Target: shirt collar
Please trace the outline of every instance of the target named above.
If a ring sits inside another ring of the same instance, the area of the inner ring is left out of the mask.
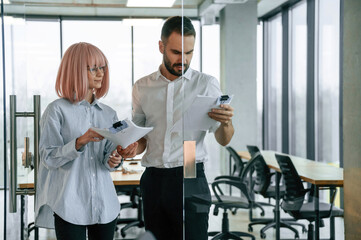
[[[101,105],[100,104],[99,100],[95,98],[93,102],[91,104],[87,101],[85,99],[77,103],[78,105],[91,106],[95,106],[101,110],[103,109]]]
[[[187,71],[186,70],[185,74],[183,74],[184,79],[189,80],[191,80],[193,69],[192,69],[189,67]],[[165,79],[169,81],[168,79],[161,74],[160,68],[159,66],[157,73],[156,71],[156,76],[155,80],[158,80],[161,76],[164,80]],[[176,80],[182,77],[177,77],[179,78],[175,79]]]

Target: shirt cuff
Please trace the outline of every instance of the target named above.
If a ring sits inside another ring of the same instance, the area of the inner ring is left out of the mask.
[[[66,157],[70,159],[74,159],[78,157],[85,151],[86,145],[82,146],[78,151],[76,148],[76,139],[74,139],[68,143],[64,145],[63,149],[63,153],[64,151]]]

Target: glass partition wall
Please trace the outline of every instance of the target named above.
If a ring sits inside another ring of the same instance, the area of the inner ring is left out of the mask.
[[[38,237],[48,239],[56,238],[53,230],[41,229],[37,232],[28,230],[35,225],[26,225],[34,222],[34,196],[31,191],[21,194],[16,194],[16,209],[10,211],[10,132],[10,95],[16,96],[16,111],[30,115],[34,107],[33,95],[40,96],[40,109],[42,115],[48,104],[58,98],[55,92],[55,80],[60,62],[65,51],[71,44],[82,41],[91,43],[100,48],[108,58],[111,79],[109,92],[102,101],[116,110],[119,119],[131,118],[132,104],[132,85],[140,78],[158,70],[163,58],[159,50],[159,44],[161,29],[166,16],[138,20],[130,16],[130,18],[69,16],[55,17],[45,11],[43,16],[32,12],[35,7],[43,9],[41,4],[23,4],[18,10],[23,14],[17,14],[4,12],[4,30],[1,34],[4,38],[5,51],[0,53],[4,58],[5,73],[1,88],[6,87],[2,94],[2,113],[1,123],[4,127],[2,131],[1,146],[2,159],[1,164],[1,210],[0,234],[6,239],[34,239]],[[219,64],[219,28],[218,24],[204,26],[204,32],[198,17],[190,16],[197,35],[195,39],[194,51],[190,67],[195,70],[200,71],[204,68],[210,74],[220,81]],[[25,144],[25,136],[29,138],[29,152],[34,154],[35,150],[34,138],[34,119],[28,116],[22,117],[16,116],[16,124],[17,172],[16,177],[18,190],[22,182],[34,182],[33,162],[30,167],[24,167],[22,161]],[[209,134],[206,139],[206,143],[209,154],[208,172],[210,181],[220,173],[220,146],[215,142],[213,134]],[[194,140],[191,132],[183,133],[181,128],[180,136],[185,140]],[[183,15],[182,8],[178,8],[179,11],[173,11],[174,15]],[[202,51],[201,43],[211,51]],[[180,96],[183,100],[187,94],[183,92]],[[186,106],[181,105],[184,112]]]
[[[55,81],[59,65],[64,52],[71,44],[84,41],[91,43],[100,48],[108,58],[110,73],[110,87],[107,96],[100,100],[114,109],[121,120],[132,117],[132,85],[140,78],[158,70],[162,60],[162,55],[159,51],[159,44],[162,25],[167,16],[161,13],[161,17],[142,18],[139,22],[131,16],[125,17],[81,17],[77,16],[57,17],[52,16],[51,11],[46,12],[47,7],[40,4],[17,4],[17,10],[23,14],[11,12],[13,8],[9,7],[10,13],[4,12],[3,23],[4,29],[1,33],[5,51],[1,50],[1,62],[5,68],[1,67],[1,74],[5,70],[4,77],[1,86],[2,94],[1,101],[2,105],[1,130],[2,137],[0,150],[2,155],[0,171],[1,201],[0,239],[26,239],[30,233],[30,239],[35,239],[35,231],[28,232],[28,228],[35,226],[27,224],[34,222],[34,193],[30,191],[16,194],[15,198],[16,204],[15,209],[9,209],[14,205],[10,201],[10,178],[15,178],[18,191],[22,182],[34,182],[33,162],[29,167],[24,168],[22,158],[25,145],[25,136],[29,138],[29,152],[34,154],[35,150],[34,121],[31,116],[34,108],[33,96],[40,96],[40,108],[42,114],[50,102],[58,98],[55,91]],[[11,143],[10,134],[10,95],[16,96],[16,111],[23,113],[24,117],[16,116],[16,147],[17,169],[16,176],[10,176]],[[55,235],[53,230],[40,229],[36,236],[42,239],[54,239]],[[177,7],[172,13],[179,16],[182,14],[181,7]],[[199,68],[200,62],[198,53],[193,65]],[[44,11],[41,15],[33,13],[34,8]],[[195,19],[195,25],[199,30],[199,23]],[[91,8],[84,5],[84,11]]]
[[[54,88],[57,71],[64,52],[72,43],[83,41],[92,43],[100,48],[109,59],[110,79],[110,92],[101,101],[115,109],[119,119],[132,118],[132,86],[137,80],[158,70],[164,56],[159,51],[159,42],[162,25],[169,15],[190,16],[196,32],[193,55],[190,68],[214,76],[219,83],[221,91],[225,94],[235,94],[231,105],[235,108],[233,119],[235,133],[229,145],[239,151],[246,150],[246,145],[254,144],[263,149],[282,151],[289,148],[289,153],[300,156],[308,156],[307,142],[310,130],[306,124],[309,105],[304,104],[309,95],[308,89],[314,89],[315,99],[314,105],[315,127],[316,160],[338,164],[339,144],[339,100],[338,71],[339,19],[331,16],[339,15],[339,0],[317,1],[316,15],[318,34],[315,52],[306,56],[310,37],[307,24],[307,4],[315,1],[300,1],[262,20],[263,34],[263,88],[257,87],[256,71],[257,61],[257,1],[248,0],[243,4],[225,4],[210,20],[198,1],[194,11],[177,0],[176,7],[165,9],[144,9],[144,17],[133,7],[126,14],[123,5],[102,7],[98,0],[94,6],[80,4],[69,9],[59,4],[54,7],[63,12],[61,17],[52,15],[54,8],[40,4],[23,4],[18,1],[15,9],[9,4],[4,13],[2,37],[5,51],[1,50],[1,72],[4,76],[1,86],[2,96],[1,138],[0,143],[0,192],[1,204],[0,235],[7,239],[20,239],[27,236],[26,226],[21,230],[20,224],[22,215],[26,218],[23,222],[30,223],[34,220],[34,198],[31,194],[16,197],[17,206],[16,213],[9,212],[10,160],[10,95],[16,95],[16,112],[34,112],[34,95],[40,95],[41,114],[50,102],[58,98]],[[34,153],[34,119],[29,116],[16,118],[17,132],[17,183],[33,177],[33,169],[23,167],[22,154],[25,145],[25,137],[29,137],[30,147],[29,152]],[[216,141],[213,133],[207,132],[205,142],[208,159],[204,166],[208,182],[212,183],[216,176],[229,173],[228,153]],[[209,215],[209,231],[220,231],[222,224],[222,214],[214,216],[211,208]],[[308,88],[308,60],[315,56],[314,88]],[[182,141],[195,141],[194,132],[185,130],[183,125],[178,133]],[[247,231],[247,224],[241,223],[232,216],[229,220],[231,229]],[[184,104],[188,95],[181,87],[187,81],[184,75],[181,79],[178,95]],[[54,238],[54,232],[39,228],[39,235],[45,238]],[[21,214],[22,199],[25,203],[27,213]],[[179,110],[182,114],[190,105],[182,104]],[[248,211],[237,211],[237,215],[248,215]],[[263,127],[263,137],[257,135]],[[286,108],[283,99],[288,99]],[[288,145],[284,149],[285,137]],[[33,240],[34,231],[29,234]],[[267,234],[268,238],[272,239],[272,234]],[[179,152],[184,150],[182,143]],[[285,25],[285,16],[289,21]]]

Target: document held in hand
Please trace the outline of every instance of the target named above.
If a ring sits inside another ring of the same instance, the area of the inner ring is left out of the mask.
[[[107,129],[93,128],[95,127],[91,128],[94,130],[105,138],[106,138],[113,142],[114,144],[122,146],[122,148],[127,148],[130,144],[135,142],[144,136],[152,130],[153,130],[153,127],[140,127],[134,124],[131,120],[125,119],[125,120],[117,122],[118,123],[113,124],[113,126]]]
[[[216,122],[216,121],[212,119],[208,116],[208,112],[210,112],[212,108],[219,108],[219,104],[230,104],[230,103],[234,95],[223,95],[219,97],[215,97],[205,96],[198,95],[190,106],[183,115],[183,119],[184,123],[183,124],[182,119],[178,120],[174,125],[172,130],[173,132],[188,131],[206,131],[210,129]]]

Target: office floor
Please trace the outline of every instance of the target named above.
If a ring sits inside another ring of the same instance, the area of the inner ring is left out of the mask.
[[[236,215],[229,214],[230,226],[231,230],[247,232],[249,220],[248,219],[248,210],[239,210]],[[115,232],[114,239],[116,240],[131,239],[135,239],[144,232],[144,229],[140,229],[136,227],[134,227],[127,230],[127,234],[125,238],[122,238],[119,230]],[[219,212],[218,216],[213,215],[212,207],[210,215],[209,227],[209,231],[218,231],[221,229],[222,219],[222,211]],[[336,240],[344,240],[344,223],[343,218],[336,218],[335,222],[336,230]],[[40,229],[39,232],[39,240],[56,240],[54,230]],[[325,219],[325,227],[321,229],[320,233],[322,238],[329,238],[329,221]],[[294,234],[289,230],[285,229],[281,229],[281,239],[294,239]],[[135,217],[137,212],[133,209],[125,209],[121,212],[123,217]],[[33,197],[28,197],[29,215],[28,213],[29,222],[33,220],[32,208],[33,204]],[[253,227],[253,234],[257,239],[261,239],[260,236],[260,230],[264,225],[259,225]],[[275,238],[275,229],[270,229],[266,231],[266,239],[270,240]],[[302,231],[300,227],[296,227],[299,231],[301,239],[307,239],[307,233],[302,234]],[[266,208],[266,217],[273,217],[273,213],[270,208]],[[120,201],[128,201],[128,197],[124,196],[120,196]],[[259,217],[259,211],[255,209],[254,213],[254,217]],[[28,239],[34,239],[33,231]],[[287,217],[287,213],[281,212],[282,216]],[[0,204],[3,205],[3,196],[0,199]],[[305,221],[299,221],[303,223],[307,226],[309,224]],[[7,223],[11,225],[13,224],[18,226],[18,223],[11,223]],[[123,226],[119,225],[119,229]]]

